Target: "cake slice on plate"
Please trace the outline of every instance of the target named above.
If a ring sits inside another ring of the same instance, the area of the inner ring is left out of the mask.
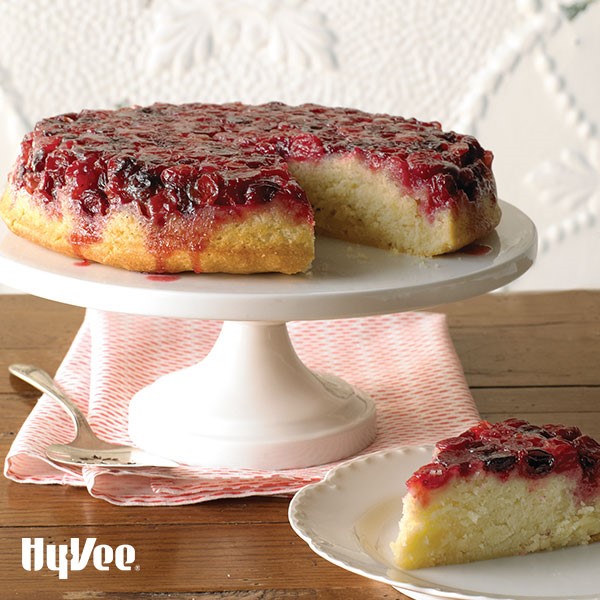
[[[397,564],[401,568],[412,569],[516,555],[589,543],[600,538],[600,444],[577,428],[560,425],[535,426],[523,420],[511,419],[497,424],[483,421],[457,437],[442,440],[436,444],[433,461],[417,470],[407,482],[408,492],[405,496],[399,534],[392,547]]]

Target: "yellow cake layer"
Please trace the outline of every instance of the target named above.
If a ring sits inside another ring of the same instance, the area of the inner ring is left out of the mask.
[[[493,196],[479,198],[476,203],[465,200],[454,209],[438,209],[431,218],[420,209],[418,200],[405,193],[393,178],[384,170],[375,171],[356,158],[349,156],[340,158],[331,156],[317,162],[299,161],[289,163],[290,170],[307,194],[314,211],[317,230],[327,235],[352,242],[419,256],[432,256],[457,250],[488,233],[499,223],[501,214],[498,204]]]
[[[411,494],[405,495],[399,535],[392,548],[398,566],[405,569],[413,569],[523,554],[589,543],[600,536],[600,497],[586,502],[578,500],[575,493],[578,482],[571,476],[559,474],[532,480],[512,475],[505,481],[484,472],[479,472],[467,478],[453,478],[443,487],[430,493],[429,500],[425,505]]]

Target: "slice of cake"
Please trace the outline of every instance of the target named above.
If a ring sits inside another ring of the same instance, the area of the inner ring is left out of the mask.
[[[315,105],[289,106],[279,103],[250,106],[236,103],[223,105],[197,104],[128,107],[115,110],[88,110],[41,120],[25,137],[0,205],[0,215],[14,233],[64,254],[138,271],[173,272],[181,271],[245,273],[276,271],[290,274],[308,270],[314,257],[314,228],[330,236],[400,252],[431,256],[459,249],[491,231],[501,219],[491,167],[492,157],[473,137],[443,131],[438,123],[424,123],[411,119]]]
[[[558,425],[535,426],[523,420],[511,419],[494,425],[484,421],[457,437],[440,441],[436,446],[433,462],[418,469],[407,482],[408,492],[404,500],[399,536],[392,546],[397,565],[405,570],[529,553],[588,543],[600,536],[600,444],[577,428]]]

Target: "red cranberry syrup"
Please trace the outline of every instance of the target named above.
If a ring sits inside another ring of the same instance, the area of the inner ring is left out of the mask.
[[[505,480],[514,473],[534,481],[552,473],[565,473],[577,478],[579,483],[578,494],[583,498],[594,496],[600,489],[600,444],[588,436],[582,434],[579,428],[560,425],[537,426],[520,419],[510,419],[503,422],[493,424],[483,421],[457,437],[445,439],[437,443],[433,462],[422,467],[408,480],[407,484],[412,493],[426,503],[429,492],[443,486],[452,478],[458,476],[465,477],[480,471],[492,473],[501,480]]]
[[[175,274],[149,274],[145,276],[147,280],[157,282],[171,282],[180,279],[180,276]]]
[[[476,256],[486,255],[492,252],[493,248],[489,245],[476,243],[472,243],[462,248],[459,252],[465,254]]]

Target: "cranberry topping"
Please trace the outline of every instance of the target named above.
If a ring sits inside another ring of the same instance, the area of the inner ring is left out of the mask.
[[[549,473],[553,468],[555,460],[552,454],[539,448],[535,448],[525,451],[525,462],[532,475],[539,475]]]
[[[276,198],[305,206],[300,217],[311,219],[304,192],[291,180],[286,161],[317,160],[332,153],[356,157],[372,168],[385,168],[410,192],[420,199],[423,211],[429,215],[441,207],[452,207],[462,200],[475,201],[479,195],[496,192],[491,169],[492,154],[471,137],[441,130],[439,123],[428,123],[386,115],[371,115],[354,109],[330,108],[307,104],[295,107],[271,103],[257,106],[188,104],[184,105],[157,104],[147,107],[129,107],[112,111],[90,110],[62,115],[41,121],[24,139],[12,179],[15,185],[24,187],[45,203],[53,203],[59,190],[64,190],[77,202],[81,213],[93,217],[107,215],[112,205],[135,203],[141,215],[159,225],[164,225],[171,213],[194,214],[203,206],[223,207],[226,213],[231,207],[260,205]]]
[[[597,494],[600,490],[600,444],[590,437],[582,434],[578,427],[551,424],[538,426],[519,419],[510,419],[496,424],[483,421],[458,436],[442,440],[436,446],[434,461],[420,469],[408,480],[407,484],[412,493],[425,501],[430,491],[442,486],[453,477],[471,475],[481,471],[487,471],[504,480],[514,472],[528,479],[535,480],[551,473],[564,473],[577,479],[578,492],[582,498]]]
[[[489,455],[483,459],[484,467],[486,470],[498,473],[510,471],[513,468],[517,461],[517,457],[512,453],[508,451],[497,451]]]
[[[548,434],[548,437],[556,437],[564,439],[570,441],[574,441],[577,437],[583,436],[581,430],[577,427],[572,426],[568,427],[563,425],[554,425],[548,424],[543,427],[544,431]]]

